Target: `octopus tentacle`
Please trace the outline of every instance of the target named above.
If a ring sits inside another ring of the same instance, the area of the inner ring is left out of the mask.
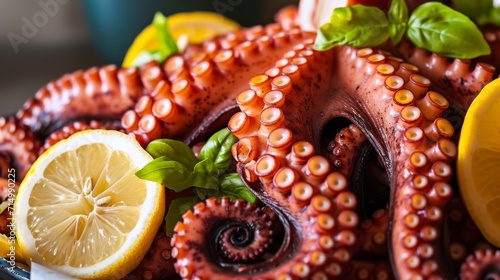
[[[346,176],[348,176],[352,173],[355,166],[356,155],[357,155],[361,146],[367,139],[365,135],[360,128],[353,124],[348,127],[343,129],[336,135],[335,140],[329,143],[327,148],[329,153],[327,157],[329,161],[333,163],[333,167],[340,172]]]
[[[67,138],[73,134],[79,131],[87,130],[92,129],[104,129],[122,131],[122,128],[119,122],[104,122],[93,120],[89,122],[83,121],[77,121],[65,126],[58,130],[50,134],[45,140],[43,145],[40,149],[38,153],[39,155],[46,151],[49,148],[58,142],[62,140]]]
[[[106,119],[119,120],[124,112],[133,106],[143,93],[143,87],[141,83],[139,74],[135,68],[119,69],[113,64],[99,68],[95,67],[84,71],[77,71],[71,74],[67,74],[41,88],[32,99],[28,100],[17,113],[17,118],[25,125],[42,138],[46,137],[54,130],[76,120],[97,119]]]
[[[37,157],[37,153],[40,146],[40,142],[27,126],[24,125],[14,118],[8,118],[0,117],[0,178],[8,178],[9,174],[15,175],[15,178],[10,178],[18,181],[22,180]]]
[[[461,265],[465,261],[467,256],[472,254],[477,250],[495,250],[496,248],[485,239],[470,216],[462,200],[458,197],[453,197],[448,204],[446,214],[446,225],[444,234],[448,237],[448,244],[446,244],[446,248],[448,248],[452,263],[457,271],[459,270]]]
[[[360,228],[359,236],[357,244],[356,257],[388,257],[388,245],[387,232],[389,225],[389,211],[385,209],[379,209],[373,213],[372,218],[365,220],[361,223]]]
[[[342,129],[335,135],[335,139],[326,145],[328,152],[327,157],[333,166],[332,170],[338,171],[347,176],[350,181],[349,189],[355,194],[358,200],[357,212],[361,220],[367,219],[380,208],[385,206],[389,197],[389,186],[387,180],[387,175],[373,147],[367,140],[366,136],[360,128],[351,123],[348,127]],[[328,125],[325,129],[325,134],[329,129]]]
[[[424,75],[431,78],[434,85],[440,89],[446,96],[463,111],[466,111],[476,96],[485,85],[493,80],[496,76],[497,69],[492,65],[486,62],[473,62],[470,60],[457,59],[451,60],[447,58],[416,47],[409,42],[404,40],[398,46],[398,52],[404,59],[418,67],[419,71]]]
[[[479,27],[482,33],[491,50],[491,54],[486,56],[480,57],[476,60],[483,62],[493,65],[497,71],[500,70],[500,56],[496,50],[500,49],[500,28],[495,25],[487,25]]]
[[[220,267],[219,263],[211,261],[206,254],[201,254],[211,242],[207,242],[199,248],[195,248],[194,253],[185,259],[178,260],[177,264],[192,264],[188,279],[197,277],[204,278],[215,276],[219,279],[227,279],[237,277],[255,278],[284,277],[297,277],[301,278],[320,277],[317,279],[326,279],[341,274],[341,264],[349,260],[349,251],[345,249],[351,247],[355,241],[355,236],[352,230],[357,225],[357,218],[352,209],[356,206],[352,202],[353,198],[346,197],[338,201],[333,201],[326,196],[319,194],[314,195],[314,191],[309,184],[302,182],[296,182],[288,191],[293,193],[290,202],[296,206],[307,210],[307,215],[312,218],[309,220],[295,218],[290,212],[283,213],[281,207],[273,209],[283,223],[286,230],[283,245],[268,261],[246,266],[240,265],[238,271],[224,271],[224,267]],[[181,227],[177,226],[177,232],[181,231],[181,237],[178,232],[174,239],[182,239],[181,244],[190,244],[194,233],[189,235],[184,233],[198,227],[185,222]],[[204,265],[204,269],[195,269],[193,259],[201,255],[208,259],[208,263],[204,260],[200,265]],[[283,264],[278,268],[271,268],[266,264],[271,261]],[[200,221],[205,219],[194,219],[192,212],[183,219]],[[225,210],[219,218],[225,218],[233,212]],[[208,200],[206,206],[216,203],[215,200]],[[340,193],[344,193],[341,188],[336,188]],[[331,234],[338,231],[338,235]]]
[[[478,250],[473,254],[468,256],[466,260],[462,265],[460,275],[460,279],[466,280],[479,279],[500,279],[500,250],[493,251],[493,250],[488,249],[486,250]]]
[[[146,280],[151,279],[180,279],[180,278],[175,271],[174,267],[175,259],[172,255],[172,251],[171,238],[165,235],[166,231],[165,222],[164,222],[157,233],[149,250],[144,257],[138,267],[133,270],[125,279],[142,279]]]
[[[162,66],[155,63],[150,63],[142,66],[140,70],[143,83],[150,94],[141,97],[133,109],[126,112],[122,119],[122,124],[128,133],[135,135],[141,142],[146,143],[156,138],[163,137],[184,139],[187,143],[195,142],[204,137],[199,134],[209,129],[207,124],[215,121],[228,113],[232,115],[237,111],[236,94],[242,91],[249,85],[256,87],[266,84],[270,86],[269,81],[250,80],[253,74],[260,69],[265,69],[273,66],[271,63],[279,58],[283,53],[292,50],[292,47],[308,38],[312,38],[312,34],[303,32],[296,28],[285,29],[275,23],[264,27],[258,26],[233,32],[206,42],[200,46],[192,46],[183,54],[170,57]],[[192,129],[195,125],[202,122],[203,119],[205,124],[198,128]]]
[[[338,264],[327,262],[329,252],[335,241],[325,234],[333,227],[334,220],[330,217],[319,215],[317,223],[310,226],[316,226],[324,230],[323,235],[312,237],[304,237],[303,243],[307,243],[308,253],[297,254],[292,257],[288,255],[296,249],[280,247],[276,253],[268,249],[271,241],[276,238],[273,232],[274,214],[264,208],[258,208],[241,200],[231,202],[227,197],[218,202],[216,198],[210,198],[204,203],[200,203],[195,206],[193,212],[189,211],[183,215],[183,222],[179,222],[175,228],[175,234],[172,240],[173,247],[172,255],[178,259],[175,266],[180,276],[186,279],[208,279],[212,276],[217,275],[217,279],[268,278],[276,276],[305,278],[312,277],[324,277],[319,279],[326,279],[326,274],[315,272],[316,268],[322,266],[328,266],[331,273],[338,273]],[[268,270],[268,261],[285,263],[277,270]],[[290,238],[289,242],[296,243],[296,233],[289,232],[285,239]],[[336,255],[340,259],[347,258],[344,253]],[[263,253],[276,255],[265,257]],[[213,238],[219,242],[210,242]],[[253,264],[245,264],[251,260]],[[284,259],[278,261],[279,256]]]

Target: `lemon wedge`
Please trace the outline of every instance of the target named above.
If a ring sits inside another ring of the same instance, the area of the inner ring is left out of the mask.
[[[28,262],[35,262],[73,277],[89,279],[117,279],[123,277],[137,266],[148,250],[164,218],[165,206],[165,189],[157,183],[141,180],[134,173],[153,159],[132,137],[117,131],[95,130],[86,130],[75,134],[51,147],[37,159],[21,184],[14,206],[14,219],[18,244]]]
[[[223,34],[236,30],[240,27],[238,23],[217,13],[211,12],[203,12],[190,12],[173,14],[167,17],[167,25],[174,40],[181,44],[181,41],[185,40],[189,43],[197,44],[214,37]],[[126,53],[122,66],[125,67],[131,67],[134,61],[143,50],[153,50],[159,48],[160,44],[158,41],[157,34],[155,27],[151,24],[146,27],[135,39]]]
[[[496,79],[485,86],[472,103],[465,117],[459,141],[457,161],[457,174],[461,195],[471,216],[486,239],[496,246],[500,247],[500,134],[500,79]]]

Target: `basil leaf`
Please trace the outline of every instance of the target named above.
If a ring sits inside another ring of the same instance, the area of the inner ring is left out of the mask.
[[[418,47],[426,49],[444,56],[463,59],[469,59],[490,53],[490,49],[482,34],[477,27],[469,18],[447,6],[437,2],[428,2],[416,8],[410,17],[407,33],[408,38]]]
[[[356,47],[371,47],[379,45],[386,41],[389,37],[389,23],[383,11],[379,8],[359,5],[344,7],[334,9],[330,22],[321,26],[315,41],[314,48],[318,50],[326,50],[338,45],[350,45]]]
[[[170,160],[179,162],[185,165],[188,169],[193,170],[194,166],[198,161],[191,148],[181,141],[169,139],[157,139],[150,142],[146,148],[146,151],[154,158],[164,156]]]
[[[218,197],[220,192],[220,190],[219,189],[213,190],[215,189],[209,189],[195,188],[197,195],[200,198],[198,199],[204,200],[211,197]]]
[[[162,57],[161,53],[157,50],[143,50],[143,51],[139,53],[132,63],[130,67],[138,67],[142,65],[151,61],[161,61]]]
[[[166,224],[166,234],[169,238],[173,236],[175,226],[176,226],[177,222],[182,221],[182,215],[189,210],[193,210],[194,206],[200,201],[195,197],[185,197],[183,198],[179,198],[172,200],[169,207],[165,218]]]
[[[219,197],[228,197],[232,200],[243,199],[250,203],[254,204],[259,201],[252,191],[251,191],[246,187],[241,179],[237,173],[231,173],[222,177],[221,182],[221,192]]]
[[[492,8],[488,14],[483,14],[477,18],[476,17],[476,21],[479,25],[492,24],[500,26],[500,7],[494,7],[496,8]]]
[[[391,5],[388,12],[389,28],[390,36],[391,40],[394,45],[398,44],[401,40],[406,31],[407,27],[408,17],[408,9],[405,0],[392,0]]]
[[[163,156],[153,160],[141,169],[134,174],[141,179],[155,182],[160,183],[166,187],[177,192],[183,191],[191,186],[190,181],[190,176],[192,172],[185,166],[181,163],[175,161],[169,160],[167,157]]]
[[[158,40],[160,44],[159,51],[161,55],[160,60],[157,62],[162,62],[171,55],[179,52],[177,45],[175,41],[171,35],[167,23],[167,19],[161,12],[157,12],[154,17],[153,22],[157,35]]]
[[[190,181],[191,185],[200,188],[207,189],[211,189],[218,190],[220,182],[219,181],[219,176],[217,171],[216,166],[210,159],[204,159],[196,164],[193,171],[190,176]]]
[[[486,13],[493,9],[493,0],[473,0],[475,1],[467,0],[453,0],[453,5],[456,10],[473,19],[477,19]]]
[[[210,159],[215,165],[217,169],[219,174],[225,173],[232,159],[231,148],[238,140],[226,127],[216,133],[210,137],[202,148],[199,155],[199,160],[202,161],[206,159]]]

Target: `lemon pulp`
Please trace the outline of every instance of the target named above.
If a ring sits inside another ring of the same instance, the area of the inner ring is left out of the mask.
[[[90,130],[77,133],[67,139],[56,144],[36,160],[20,187],[18,196],[16,200],[14,217],[17,225],[16,233],[19,245],[24,255],[36,262],[78,278],[106,279],[123,277],[137,266],[148,250],[164,218],[165,205],[164,188],[156,183],[140,180],[134,173],[152,159],[132,137],[116,131]]]
[[[473,102],[466,114],[459,141],[457,161],[457,174],[461,196],[471,216],[487,240],[496,246],[500,246],[500,199],[500,114],[500,79],[496,79],[485,86]]]

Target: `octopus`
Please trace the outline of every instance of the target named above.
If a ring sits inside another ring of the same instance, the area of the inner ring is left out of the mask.
[[[144,146],[158,138],[180,139],[196,150],[214,131],[226,126],[239,140],[232,148],[235,169],[245,184],[261,200],[257,205],[238,200],[209,198],[184,214],[182,221],[176,224],[173,237],[166,236],[164,223],[140,265],[125,279],[451,279],[498,279],[500,274],[500,250],[484,239],[462,203],[453,169],[461,125],[465,112],[482,87],[497,76],[500,62],[497,58],[499,27],[484,27],[483,34],[494,51],[490,56],[471,60],[451,59],[420,49],[405,41],[395,46],[388,43],[375,48],[359,48],[340,46],[324,51],[314,50],[314,18],[324,3],[319,0],[302,0],[299,7],[287,7],[277,14],[275,23],[241,29],[206,41],[199,45],[189,45],[184,52],[170,57],[164,63],[150,62],[136,68],[121,69],[113,64],[65,75],[41,88],[13,117],[0,118],[0,178],[7,178],[10,168],[17,169],[16,178],[20,182],[36,158],[53,144],[80,130],[102,128],[119,130],[134,137]],[[410,10],[426,1],[408,1]],[[170,194],[167,204],[176,196],[186,196],[190,193]]]

